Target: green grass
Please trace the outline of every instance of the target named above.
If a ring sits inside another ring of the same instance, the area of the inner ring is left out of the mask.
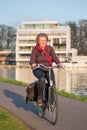
[[[72,93],[64,92],[66,91],[62,90],[61,91],[57,89],[57,94],[63,96],[74,99],[82,101],[87,102],[87,97],[82,96],[78,96]]]
[[[5,110],[0,108],[0,130],[29,130],[29,129],[25,127],[23,123],[17,119],[15,117]]]
[[[21,81],[20,81],[9,79],[4,78],[0,77],[0,82],[5,82],[17,85],[25,86],[25,88],[28,84]]]

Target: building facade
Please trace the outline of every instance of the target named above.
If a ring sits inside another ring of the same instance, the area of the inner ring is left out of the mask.
[[[48,44],[50,44],[54,49],[56,54],[62,61],[66,61],[67,59],[71,59],[72,61],[72,56],[74,59],[74,55],[76,55],[75,51],[72,49],[71,48],[71,36],[70,27],[68,26],[60,26],[57,21],[34,21],[30,22],[22,22],[21,26],[17,28],[16,46],[16,64],[19,65],[25,64],[29,64],[29,56],[30,58],[32,48],[36,45],[36,42],[35,42],[37,34],[41,33],[45,33],[48,35],[49,41],[48,39]]]

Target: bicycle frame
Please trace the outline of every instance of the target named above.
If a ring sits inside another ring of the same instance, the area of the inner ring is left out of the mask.
[[[50,86],[54,85],[53,84],[53,80],[51,78],[51,70],[54,68],[58,68],[59,66],[59,64],[57,64],[54,66],[50,66],[48,67],[42,64],[37,64],[37,66],[32,70],[42,67],[49,70],[49,76]]]
[[[50,116],[50,122],[53,124],[55,124],[57,120],[58,112],[58,104],[56,92],[56,86],[54,86],[55,84],[54,85],[53,80],[51,76],[51,70],[54,68],[58,68],[59,66],[59,64],[57,64],[54,66],[47,67],[42,64],[38,64],[37,67],[34,68],[34,69],[42,67],[49,70],[49,78],[50,84],[48,92],[49,97],[48,95],[48,101],[47,106]],[[42,118],[45,113],[45,111],[44,104],[42,108],[41,106],[41,113],[40,114],[42,115],[40,115]]]

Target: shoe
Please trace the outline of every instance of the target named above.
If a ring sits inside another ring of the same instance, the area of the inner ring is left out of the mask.
[[[38,106],[43,106],[43,102],[41,98],[38,98],[37,101]]]

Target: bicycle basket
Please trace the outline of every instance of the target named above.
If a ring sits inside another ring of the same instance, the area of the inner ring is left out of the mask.
[[[38,91],[38,82],[34,82],[30,84],[29,84],[26,90],[26,94],[27,92],[26,97],[26,103],[28,103],[28,101],[37,101]]]

